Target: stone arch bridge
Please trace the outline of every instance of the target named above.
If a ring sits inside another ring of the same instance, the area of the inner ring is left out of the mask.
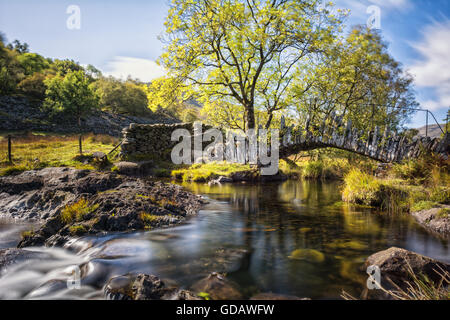
[[[283,118],[281,122],[280,133],[280,158],[284,158],[299,152],[322,148],[335,148],[352,152],[386,163],[399,162],[405,159],[413,159],[418,157],[423,153],[433,153],[442,155],[446,160],[448,157],[450,136],[447,132],[442,138],[416,137],[410,140],[406,137],[387,130],[381,132],[377,127],[367,132],[352,127],[351,121],[344,123],[341,116],[332,115],[329,119],[323,122],[320,128],[311,126],[308,120],[304,127],[286,126]],[[177,124],[155,124],[151,125],[139,124],[132,124],[122,131],[123,139],[121,150],[122,156],[130,156],[136,158],[148,158],[164,160],[170,160],[170,154],[172,149],[178,142],[171,141],[171,134],[176,129],[186,129],[193,134],[193,123],[179,123]]]

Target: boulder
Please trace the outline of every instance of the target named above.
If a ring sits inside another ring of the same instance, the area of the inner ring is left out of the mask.
[[[365,270],[368,266],[375,265],[379,267],[381,272],[381,285],[385,288],[390,288],[389,278],[397,285],[403,289],[411,279],[411,271],[416,275],[426,275],[432,281],[437,282],[441,280],[440,274],[444,272],[450,272],[450,265],[436,260],[401,248],[392,247],[386,250],[378,252],[370,256],[366,261],[364,266]]]
[[[127,274],[110,279],[104,289],[104,292],[107,299],[114,300],[202,300],[190,291],[180,289],[175,287],[167,287],[163,281],[154,275],[140,274]]]

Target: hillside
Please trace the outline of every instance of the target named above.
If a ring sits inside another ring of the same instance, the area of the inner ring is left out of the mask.
[[[0,96],[0,131],[36,131],[60,133],[78,133],[79,129],[76,122],[69,119],[57,118],[53,118],[47,113],[40,110],[39,105],[29,101],[26,97],[14,96]],[[180,122],[176,119],[159,114],[149,112],[148,116],[144,117],[116,114],[99,110],[95,110],[88,116],[82,118],[81,127],[82,132],[91,132],[95,134],[106,134],[114,136],[119,136],[123,128],[129,126],[130,123],[146,124],[163,123],[173,123]]]

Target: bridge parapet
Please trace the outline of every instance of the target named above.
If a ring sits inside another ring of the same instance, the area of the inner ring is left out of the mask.
[[[280,135],[280,158],[284,158],[302,151],[306,151],[321,148],[335,148],[352,152],[383,162],[398,162],[405,159],[411,159],[419,157],[424,152],[432,152],[441,155],[447,159],[449,150],[450,135],[448,133],[442,138],[417,137],[409,141],[406,137],[385,130],[382,134],[378,127],[365,132],[354,127],[351,121],[345,123],[340,115],[331,114],[329,118],[324,120],[320,127],[313,127],[308,120],[305,126],[286,126],[283,118],[281,122]],[[121,156],[137,156],[170,161],[171,150],[178,142],[171,141],[171,134],[177,129],[186,129],[192,134],[195,126],[191,123],[179,123],[177,124],[155,124],[151,125],[133,124],[122,130],[124,140],[121,147]],[[204,127],[205,131],[211,127]]]

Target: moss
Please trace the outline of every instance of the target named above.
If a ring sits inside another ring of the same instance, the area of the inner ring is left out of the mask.
[[[28,231],[23,231],[21,234],[22,239],[30,238],[34,236],[35,235],[35,231],[33,230],[26,230]]]
[[[367,245],[359,241],[355,240],[347,241],[340,240],[336,240],[331,243],[330,243],[325,246],[331,249],[341,249],[358,250],[362,250],[367,249]]]
[[[78,222],[82,221],[88,215],[94,212],[99,206],[98,204],[90,206],[87,200],[82,199],[77,202],[71,205],[66,205],[61,212],[61,219],[64,223],[68,224],[74,222]]]
[[[298,249],[293,251],[289,257],[290,259],[297,260],[304,260],[312,262],[323,262],[325,259],[325,255],[321,252],[317,250],[313,249]]]
[[[211,300],[210,294],[206,292],[200,292],[198,293],[197,294],[197,295],[205,300]]]

